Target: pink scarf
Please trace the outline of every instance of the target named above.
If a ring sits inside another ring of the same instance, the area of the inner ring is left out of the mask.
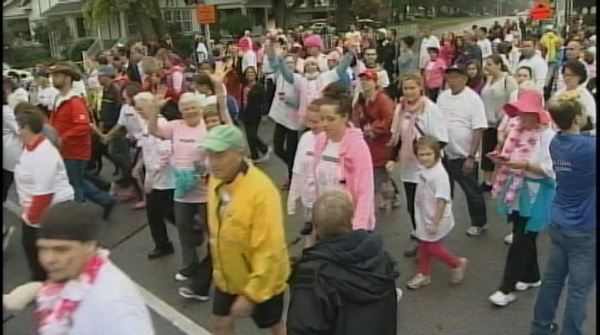
[[[391,127],[392,137],[389,143],[390,146],[396,146],[401,138],[402,144],[400,154],[400,160],[405,162],[409,159],[414,156],[413,149],[413,142],[417,139],[417,135],[415,132],[416,123],[418,116],[423,110],[425,105],[426,99],[422,97],[418,99],[418,100],[411,104],[403,98],[401,98],[396,109]],[[408,127],[403,131],[403,120],[408,120]]]
[[[108,260],[107,258],[108,252],[105,250],[100,250],[96,255],[87,261],[83,271],[77,279],[70,280],[64,283],[56,283],[47,281],[38,293],[37,300],[37,309],[36,313],[38,321],[37,330],[39,335],[65,335],[69,333],[72,326],[72,318],[81,302],[95,283],[99,273]]]
[[[511,161],[527,161],[540,138],[540,128],[529,130],[523,129],[519,122],[516,126],[511,129],[502,149],[500,156],[508,158]],[[523,184],[525,174],[525,170],[514,170],[503,164],[499,170],[492,188],[492,193],[493,197],[498,197],[506,189],[503,201],[508,206],[512,206]],[[510,175],[514,176],[510,185],[505,185]]]

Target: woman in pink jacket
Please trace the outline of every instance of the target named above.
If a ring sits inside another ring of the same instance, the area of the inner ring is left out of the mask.
[[[349,118],[352,110],[350,94],[345,88],[337,83],[333,83],[324,90],[320,108],[321,122],[323,130],[315,139],[313,162],[307,186],[316,195],[313,199],[328,189],[337,187],[342,188],[349,192],[355,204],[355,214],[353,220],[353,230],[362,229],[372,231],[375,227],[373,166],[368,147],[361,130],[351,125]]]

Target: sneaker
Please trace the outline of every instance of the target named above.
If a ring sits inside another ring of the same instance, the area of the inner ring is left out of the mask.
[[[513,241],[513,235],[512,233],[507,235],[504,238],[504,243],[508,245],[511,245]]]
[[[466,234],[470,236],[480,236],[485,230],[485,228],[476,226],[472,226],[467,229]]]
[[[396,296],[397,302],[398,304],[400,300],[401,300],[403,296],[403,291],[399,288],[394,289],[396,290]]]
[[[209,300],[209,296],[200,295],[196,293],[191,289],[187,287],[180,287],[178,290],[179,295],[184,298],[187,299],[193,299],[197,300],[201,302],[205,302]]]
[[[480,186],[480,190],[485,193],[487,192],[491,192],[492,189],[492,185],[486,184],[488,183],[483,182]]]
[[[530,288],[536,288],[540,286],[541,286],[541,280],[539,280],[539,281],[531,283],[519,282],[516,283],[515,288],[518,291],[525,291],[529,289]]]
[[[451,283],[457,285],[455,284],[460,284],[463,280],[467,265],[467,258],[463,257],[459,258],[462,264],[458,267],[452,269]]]
[[[171,243],[168,244],[160,248],[156,248],[149,253],[147,254],[147,258],[150,260],[156,259],[165,256],[169,255],[174,253],[174,249]]]
[[[181,270],[175,274],[175,280],[180,282],[188,280],[192,275],[193,274],[189,273],[189,270]]]
[[[489,299],[494,305],[502,307],[506,306],[516,300],[516,296],[512,293],[506,294],[500,291],[496,291],[495,293],[490,296],[489,295]]]
[[[270,146],[266,153],[259,155],[259,158],[253,160],[253,163],[262,163],[266,162],[270,159],[271,151]]]
[[[131,208],[133,209],[131,210],[136,210],[145,209],[146,207],[146,202],[145,201],[141,201],[134,203]]]
[[[429,285],[431,282],[430,276],[417,273],[412,279],[407,282],[406,286],[410,289],[416,289]]]
[[[412,230],[411,229],[410,235],[410,239],[413,240],[417,240],[416,233],[416,231]]]
[[[10,239],[13,234],[15,230],[16,229],[12,226],[3,226],[3,250],[4,252],[7,248],[10,242]]]

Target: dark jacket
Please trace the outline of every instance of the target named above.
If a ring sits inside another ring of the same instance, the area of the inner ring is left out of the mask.
[[[339,237],[318,241],[315,246],[304,250],[302,258],[294,268],[291,278],[290,289],[291,293],[287,321],[287,335],[363,335],[367,334],[388,335],[396,335],[397,304],[394,280],[400,275],[396,269],[396,264],[384,250],[381,236],[362,230],[357,230]]]
[[[118,120],[122,103],[120,92],[116,84],[113,83],[109,86],[104,88],[102,96],[102,100],[100,109],[99,114],[100,121],[102,125],[103,130],[107,131],[113,128],[116,124]]]
[[[130,81],[134,81],[139,83],[142,84],[142,79],[141,75],[139,71],[138,65],[134,63],[130,63],[128,67],[127,68],[126,73]]]
[[[393,73],[395,73],[394,68],[394,63],[396,56],[396,45],[388,39],[383,40],[378,40],[377,45],[378,63],[382,64],[384,69],[386,70],[391,81]]]
[[[243,122],[259,122],[262,116],[266,114],[266,95],[263,85],[257,83],[249,90],[246,105],[243,104],[244,98],[244,90],[242,87],[242,91],[241,102],[242,100],[240,118]]]
[[[455,60],[455,64],[465,67],[467,63],[473,60],[477,60],[482,65],[482,55],[481,50],[477,44],[472,45],[466,45],[461,52],[457,55],[457,59]]]

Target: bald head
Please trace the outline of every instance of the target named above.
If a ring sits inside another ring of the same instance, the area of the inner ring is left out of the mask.
[[[354,204],[349,194],[343,190],[328,190],[318,198],[313,206],[312,216],[313,224],[320,239],[342,235],[352,230],[352,221],[354,213]]]

